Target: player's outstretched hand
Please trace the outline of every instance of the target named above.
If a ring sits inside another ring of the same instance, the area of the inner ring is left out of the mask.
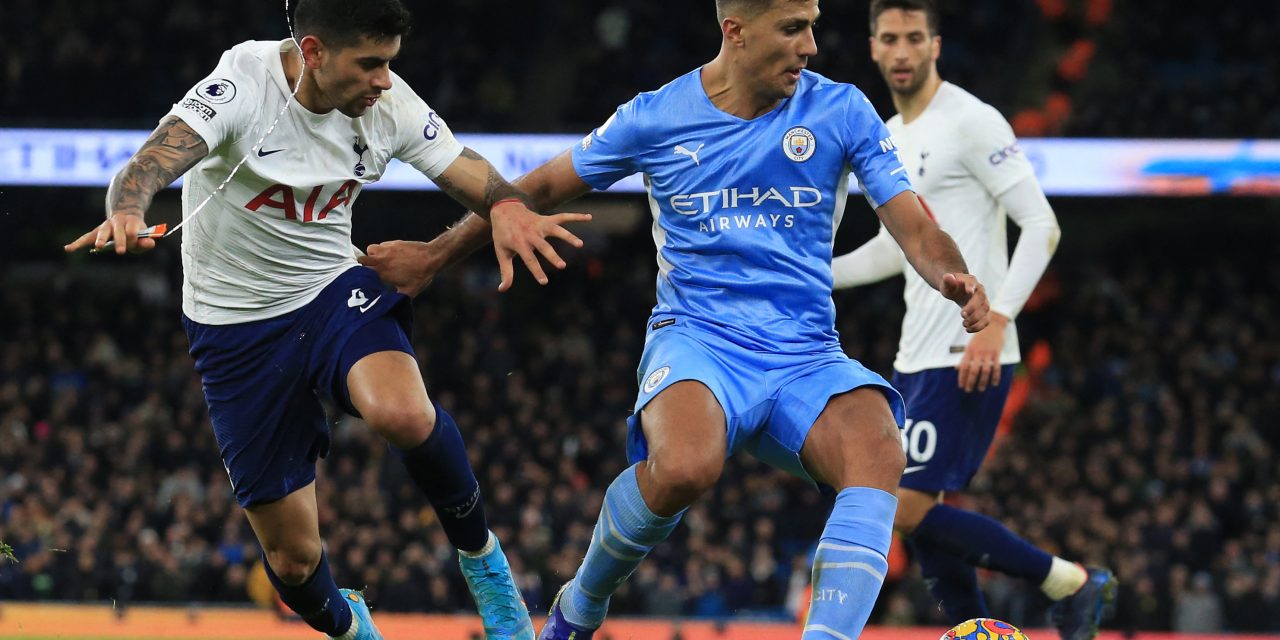
[[[989,305],[985,289],[972,274],[949,273],[944,275],[939,291],[943,296],[962,306],[962,317],[965,329],[970,333],[976,333],[985,328],[989,322]]]
[[[495,252],[497,257],[501,276],[501,281],[498,290],[503,293],[511,287],[514,277],[513,258],[518,255],[538,283],[545,285],[548,279],[538,258],[539,254],[557,269],[564,269],[567,265],[548,241],[549,237],[558,238],[575,247],[581,247],[584,242],[561,225],[572,222],[585,222],[591,219],[590,214],[564,213],[543,216],[531,211],[520,201],[512,200],[500,203],[492,208],[490,214]]]
[[[428,243],[396,240],[370,245],[366,249],[365,255],[356,257],[359,263],[375,270],[382,281],[394,287],[401,293],[414,297],[427,287],[439,270],[442,262]]]
[[[958,371],[958,386],[966,392],[978,391],[983,393],[989,386],[994,387],[1000,385],[1001,375],[1000,356],[1004,342],[1005,329],[1009,320],[1000,313],[991,312],[988,326],[975,334],[971,339],[965,350],[961,360],[956,367]]]
[[[148,227],[141,215],[134,213],[114,213],[94,229],[84,234],[70,244],[64,245],[64,251],[71,253],[87,247],[101,251],[110,241],[114,246],[114,251],[121,255],[127,252],[136,253],[154,249],[156,241],[153,237],[139,237]]]

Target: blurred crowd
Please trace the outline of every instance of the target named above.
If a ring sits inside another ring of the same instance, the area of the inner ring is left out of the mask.
[[[1174,12],[1152,13],[1152,6],[1135,3],[1115,3],[1115,17],[1100,38],[1097,57],[1075,96],[1075,112],[1065,132],[1072,136],[1139,137],[1280,137],[1280,52],[1275,47],[1273,27],[1280,22],[1280,5],[1269,0],[1242,0],[1231,3],[1198,3],[1181,6]]]
[[[1106,0],[975,0],[962,3],[942,2],[944,43],[941,73],[1009,115],[1042,104],[1055,85],[1046,68],[1077,38],[1090,41],[1078,82],[1066,91],[1072,112],[1054,132],[1074,136],[1135,137],[1278,137],[1280,128],[1280,53],[1270,44],[1273,27],[1280,22],[1280,5],[1268,0],[1194,4],[1156,13],[1147,5]],[[569,0],[547,3],[492,3],[479,0],[407,1],[417,24],[393,68],[459,131],[582,131],[596,126],[639,91],[652,90],[714,57],[719,45],[713,1]],[[150,126],[189,88],[211,73],[222,51],[243,40],[287,38],[284,1],[137,0],[92,4],[67,0],[6,0],[0,27],[0,122],[28,126]],[[829,77],[859,85],[887,118],[893,107],[868,54],[867,2],[826,2],[817,34],[820,53],[809,66]],[[1103,4],[1108,18],[1090,24],[1085,16],[1098,11]]]
[[[1276,25],[1280,23],[1280,4],[1270,0],[1240,0],[1223,3],[1191,3],[1170,11],[1157,11],[1152,5],[1130,2],[1114,2],[1115,16],[1098,36],[1098,50],[1091,67],[1073,95],[1075,108],[1064,133],[1074,136],[1172,138],[1199,137],[1280,138],[1280,50],[1274,43]]]
[[[1280,4],[1265,0],[1194,4],[1158,13],[1142,3],[1113,3],[1108,0],[975,0],[962,3],[942,2],[944,43],[941,73],[1009,115],[1042,104],[1054,85],[1046,69],[1076,38],[1088,38],[1089,61],[1080,69],[1081,80],[1067,91],[1072,112],[1058,131],[1071,136],[1138,137],[1278,137],[1280,128],[1280,53],[1270,44],[1273,27],[1280,22]],[[491,3],[480,0],[407,1],[417,23],[393,68],[459,131],[582,131],[597,126],[619,105],[641,91],[652,90],[715,56],[719,44],[712,0],[691,3],[674,0],[562,0],[550,3]],[[284,2],[168,0],[137,0],[92,4],[67,0],[6,0],[0,27],[0,123],[28,126],[149,127],[189,88],[211,73],[222,51],[243,40],[287,38]],[[829,77],[859,85],[887,118],[893,107],[868,54],[867,2],[826,2],[818,31],[819,54],[809,66]],[[1105,4],[1108,20],[1086,26],[1082,17]],[[1050,22],[1046,15],[1067,16]]]
[[[1222,251],[1188,272],[1160,254],[1059,262],[1040,302],[1019,320],[1025,342],[1050,344],[1051,354],[1021,380],[1032,388],[1025,406],[962,502],[1004,520],[1035,542],[1068,557],[1113,567],[1122,579],[1120,628],[1280,631],[1280,470],[1275,453],[1280,412],[1280,334],[1276,324],[1280,267]],[[247,602],[254,587],[259,553],[222,470],[179,322],[173,283],[153,269],[121,291],[63,272],[0,293],[0,506],[0,539],[14,546],[21,563],[0,562],[0,599]],[[438,279],[416,304],[415,342],[430,389],[462,427],[486,496],[491,527],[500,535],[531,609],[543,610],[584,554],[605,487],[624,466],[624,422],[634,398],[643,324],[652,300],[652,248],[643,234],[605,239],[602,253],[581,255],[545,289],[523,284],[503,297],[493,293],[494,270],[480,259]],[[691,509],[669,544],[662,544],[612,602],[614,613],[674,616],[786,616],[804,602],[809,550],[822,528],[830,501],[803,483],[743,457],[733,459],[715,492]],[[334,445],[318,479],[322,526],[336,578],[342,585],[366,587],[380,610],[451,612],[471,609],[453,554],[431,511],[379,438],[358,420],[335,414]],[[901,308],[900,285],[893,283],[837,295],[846,350],[879,371],[891,366]],[[917,572],[895,573],[886,585],[874,620],[886,624],[941,623]],[[1042,625],[1044,604],[1033,587],[992,574],[983,577],[993,610],[1014,623]]]
[[[637,92],[653,90],[716,56],[720,43],[713,0],[624,0],[491,3],[483,0],[407,0],[416,22],[393,68],[458,131],[580,132],[596,127]],[[0,30],[0,123],[22,126],[63,126],[150,127],[192,86],[210,74],[223,51],[244,40],[287,38],[284,1],[230,0],[214,3],[192,0],[122,0],[110,3],[86,3],[73,0],[5,0]],[[943,2],[946,41],[943,74],[1009,113],[1031,98],[1011,79],[1024,77],[1042,40],[1040,15],[1034,0],[975,0],[961,4]],[[860,85],[887,117],[893,108],[869,56],[867,2],[825,2],[817,34],[820,52],[810,68],[835,79]]]

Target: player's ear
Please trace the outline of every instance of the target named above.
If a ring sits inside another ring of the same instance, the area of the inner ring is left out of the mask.
[[[743,24],[741,20],[736,17],[731,16],[726,18],[721,22],[723,38],[734,46],[741,47],[743,43]]]
[[[932,57],[935,62],[940,58],[942,43],[942,38],[939,34],[932,37]]]
[[[320,67],[325,49],[323,42],[317,37],[313,35],[307,35],[301,39],[300,46],[306,67],[315,69]]]

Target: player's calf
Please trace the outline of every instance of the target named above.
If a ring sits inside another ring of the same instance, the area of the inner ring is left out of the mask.
[[[410,449],[396,449],[409,475],[430,501],[449,540],[459,550],[473,552],[483,549],[490,540],[483,498],[469,460],[459,428],[449,413],[437,404],[431,403],[435,424],[429,436]]]
[[[683,508],[669,516],[660,516],[648,507],[637,479],[637,471],[641,464],[626,469],[608,488],[586,557],[574,578],[557,602],[561,616],[577,629],[596,629],[603,623],[610,597],[654,547],[668,537],[683,515]]]
[[[812,595],[807,622],[802,637],[807,640],[825,640],[832,637],[858,637],[869,617],[888,569],[888,553],[892,536],[892,519],[898,502],[892,494],[871,487],[849,487],[840,492],[818,545],[812,573]]]

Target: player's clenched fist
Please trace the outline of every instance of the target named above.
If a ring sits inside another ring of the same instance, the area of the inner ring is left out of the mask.
[[[359,263],[375,270],[382,281],[395,287],[397,291],[412,297],[417,295],[427,287],[441,267],[441,263],[429,243],[395,240],[367,246],[365,255],[356,257]]]
[[[949,273],[944,275],[940,292],[945,297],[957,303],[962,309],[961,313],[965,330],[970,333],[975,333],[984,329],[989,323],[990,308],[985,289],[974,275],[959,273]]]

